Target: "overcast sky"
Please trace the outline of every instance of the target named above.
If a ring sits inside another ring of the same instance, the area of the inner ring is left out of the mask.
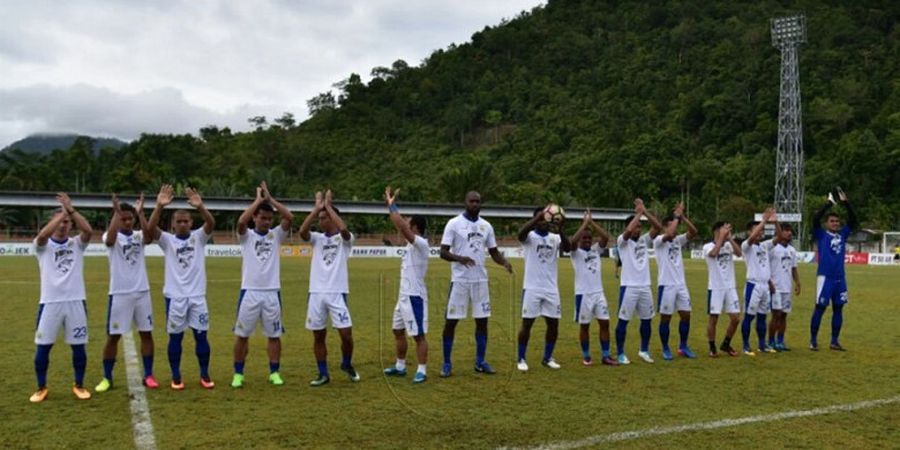
[[[355,71],[366,79],[374,66],[388,66],[398,58],[416,66],[435,49],[469,41],[473,33],[543,3],[536,0],[257,0],[211,1],[201,0],[117,1],[72,0],[62,1],[0,0],[0,148],[34,132],[69,132],[134,139],[142,132],[194,133],[208,123],[245,131],[248,117],[261,114],[273,119],[288,110],[303,119],[307,114],[306,101]]]

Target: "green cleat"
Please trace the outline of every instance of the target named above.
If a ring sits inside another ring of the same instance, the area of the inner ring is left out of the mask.
[[[233,375],[233,378],[231,383],[231,387],[234,388],[240,388],[243,386],[244,376],[243,374],[237,374],[237,373]]]
[[[103,392],[107,392],[112,386],[112,381],[106,378],[103,378],[99,384],[95,387],[95,392],[101,393]]]
[[[283,380],[278,372],[272,372],[269,376],[268,380],[272,384],[276,386],[280,386],[284,384]]]

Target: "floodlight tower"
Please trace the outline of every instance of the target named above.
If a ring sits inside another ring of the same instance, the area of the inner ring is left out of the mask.
[[[798,50],[800,45],[806,42],[806,26],[805,15],[796,14],[772,19],[771,24],[772,45],[781,52],[780,92],[775,187],[775,206],[781,221],[796,223],[795,232],[796,241],[802,245],[802,221],[804,190],[803,174],[804,170],[801,101],[799,78]]]

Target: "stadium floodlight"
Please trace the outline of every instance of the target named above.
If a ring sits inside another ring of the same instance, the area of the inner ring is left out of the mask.
[[[772,45],[781,51],[781,60],[778,139],[776,154],[775,207],[780,216],[784,214],[797,220],[791,222],[801,222],[803,210],[803,200],[804,184],[803,180],[804,164],[802,126],[802,114],[799,75],[798,51],[800,44],[806,43],[806,17],[800,13],[771,19]],[[802,235],[803,227],[797,226],[795,230],[795,241],[804,246]]]

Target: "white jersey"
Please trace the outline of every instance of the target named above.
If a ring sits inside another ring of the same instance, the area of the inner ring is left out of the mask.
[[[204,296],[206,292],[205,246],[210,237],[202,227],[192,231],[186,239],[182,239],[173,234],[163,231],[160,236],[159,245],[164,252],[165,270],[163,293],[166,298],[175,299]]]
[[[480,217],[473,221],[462,214],[449,220],[445,227],[440,245],[448,245],[452,254],[471,258],[476,263],[469,267],[457,262],[451,262],[452,273],[451,282],[480,282],[488,280],[485,259],[487,250],[497,246],[493,228],[488,222]]]
[[[408,243],[402,258],[401,267],[401,275],[400,296],[418,296],[423,298],[427,298],[427,289],[425,283],[425,278],[429,263],[430,250],[428,241],[424,238],[417,235],[412,243]]]
[[[525,264],[523,285],[524,289],[545,292],[558,293],[558,261],[561,239],[559,234],[548,232],[543,236],[535,230],[531,230],[523,243]]]
[[[348,272],[348,259],[352,250],[352,245],[355,238],[351,233],[351,240],[344,240],[339,232],[333,235],[317,232],[311,232],[309,241],[312,245],[313,249],[310,271],[310,280],[309,293],[349,293]]]
[[[84,264],[83,259],[88,243],[81,240],[81,235],[58,242],[50,238],[45,246],[39,246],[36,238],[33,242],[35,252],[39,266],[41,283],[40,304],[77,300],[86,300],[85,287],[83,273]]]
[[[639,237],[636,241],[624,239],[624,235],[619,235],[617,241],[619,256],[622,263],[620,286],[650,287],[651,283],[649,264],[648,246],[652,243],[648,232]]]
[[[119,230],[113,245],[108,247],[108,253],[110,277],[109,295],[149,291],[149,286],[144,255],[143,231],[138,230],[132,231],[129,235]],[[104,233],[102,239],[105,243],[108,234]]]
[[[702,250],[706,260],[708,268],[708,289],[713,290],[733,289],[736,288],[734,269],[734,252],[730,242],[724,242],[719,250],[719,254],[715,257],[709,256],[710,251],[715,247],[715,243],[710,242],[705,244]]]
[[[685,285],[685,280],[682,249],[688,242],[687,234],[681,234],[675,236],[672,241],[666,242],[663,235],[659,235],[653,240],[658,270],[658,279],[657,284],[660,286],[678,286]]]
[[[746,263],[746,276],[747,280],[759,283],[767,283],[771,276],[769,256],[773,245],[772,240],[767,240],[750,245],[748,240],[744,240],[741,245],[742,252]]]
[[[280,289],[280,247],[286,234],[281,225],[269,229],[266,234],[261,234],[253,229],[247,229],[244,234],[238,234],[238,240],[242,248],[242,280],[241,289],[266,290],[275,290]]]
[[[602,282],[601,271],[601,257],[599,244],[593,244],[589,250],[584,250],[577,246],[570,254],[570,258],[574,269],[575,287],[575,295],[585,295],[604,291]]]
[[[770,253],[771,277],[777,293],[790,293],[792,290],[792,269],[797,266],[797,253],[795,248],[791,245],[774,244]]]

